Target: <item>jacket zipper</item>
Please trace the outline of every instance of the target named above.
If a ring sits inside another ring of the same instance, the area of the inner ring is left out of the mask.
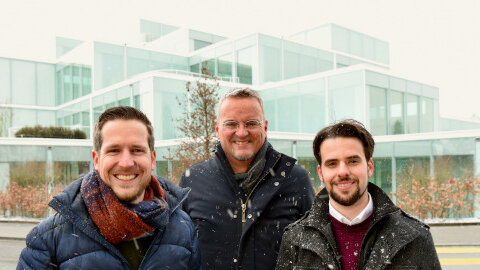
[[[270,170],[267,170],[267,171],[260,179],[256,184],[252,190],[248,195],[246,198],[245,204],[241,198],[240,197],[241,202],[242,216],[242,231],[246,221],[246,215],[247,203],[249,200],[251,196],[259,184],[270,172]],[[281,157],[281,155],[278,155],[278,157],[270,168],[274,168],[276,164],[277,164]]]

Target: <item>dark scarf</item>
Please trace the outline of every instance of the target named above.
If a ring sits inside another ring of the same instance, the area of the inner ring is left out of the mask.
[[[144,201],[137,204],[131,204],[122,202],[117,198],[112,189],[105,184],[95,171],[91,177],[83,181],[81,187],[81,194],[89,212],[90,216],[99,229],[102,235],[112,244],[116,244],[122,241],[126,241],[131,240],[145,233],[153,231],[154,228],[164,225],[168,222],[168,206],[164,199],[165,194],[159,183],[153,175],[151,181],[145,192]]]
[[[266,154],[268,146],[267,140],[265,138],[265,142],[257,153],[253,161],[250,163],[248,171],[245,173],[239,173],[234,175],[234,178],[238,181],[240,186],[244,193],[248,195],[252,192],[258,181],[260,181],[261,173],[263,172],[266,162]]]

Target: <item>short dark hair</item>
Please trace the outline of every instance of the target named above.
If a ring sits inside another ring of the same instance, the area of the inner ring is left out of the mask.
[[[363,146],[365,157],[367,161],[372,157],[374,149],[375,142],[372,136],[366,129],[363,124],[353,119],[346,119],[326,127],[321,130],[317,133],[313,142],[313,149],[314,155],[320,166],[322,161],[321,158],[320,147],[324,140],[332,138],[340,137],[347,138],[355,138],[359,139]]]
[[[101,135],[101,131],[106,122],[119,119],[124,120],[137,120],[145,124],[148,132],[148,144],[150,149],[153,153],[154,147],[154,143],[153,128],[151,123],[145,114],[139,110],[133,107],[127,106],[120,106],[116,107],[113,107],[106,110],[99,116],[95,125],[94,134],[94,149],[96,152],[100,152],[103,140]]]
[[[230,98],[254,98],[259,102],[262,112],[264,118],[264,106],[263,101],[258,91],[248,88],[234,88],[229,90],[228,90],[221,98],[219,102],[217,116],[217,120],[219,117],[221,104],[227,99]]]

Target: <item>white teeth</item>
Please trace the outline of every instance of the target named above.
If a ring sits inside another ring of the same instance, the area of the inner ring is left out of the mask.
[[[131,180],[135,178],[135,175],[116,175],[117,178],[121,180],[125,180],[126,181]]]
[[[234,142],[237,144],[247,144],[249,142]]]
[[[344,187],[350,185],[350,183],[346,183],[342,184],[336,184],[340,187]]]

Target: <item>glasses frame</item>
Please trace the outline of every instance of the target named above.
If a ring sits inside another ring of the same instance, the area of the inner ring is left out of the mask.
[[[245,130],[252,131],[262,127],[263,126],[263,122],[259,120],[253,119],[242,122],[243,125]],[[236,131],[239,129],[241,122],[240,122],[233,120],[229,120],[227,121],[221,122],[221,125],[226,129],[230,131]],[[254,123],[253,125],[251,124]]]

